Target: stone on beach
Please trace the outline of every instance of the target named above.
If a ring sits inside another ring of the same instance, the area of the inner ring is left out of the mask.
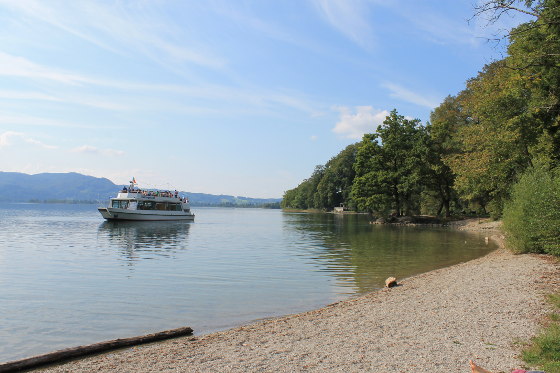
[[[389,288],[397,286],[397,281],[395,277],[390,277],[385,280],[385,287]]]

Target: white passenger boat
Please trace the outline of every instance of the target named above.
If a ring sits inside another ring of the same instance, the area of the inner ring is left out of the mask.
[[[195,215],[191,212],[189,203],[187,198],[179,195],[177,191],[173,192],[157,190],[144,190],[137,188],[135,178],[130,183],[129,187],[124,187],[118,194],[116,198],[111,198],[108,207],[99,207],[98,209],[104,219],[111,220],[127,220],[150,221],[173,220],[194,220]]]

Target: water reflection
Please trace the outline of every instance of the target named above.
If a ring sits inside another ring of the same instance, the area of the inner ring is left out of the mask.
[[[199,334],[242,324],[252,320],[308,310],[380,287],[389,274],[401,278],[420,272],[470,259],[489,250],[482,238],[477,239],[460,232],[400,227],[374,226],[368,224],[368,217],[359,215],[303,214],[286,213],[276,210],[203,208],[196,222],[102,222],[97,209],[90,205],[0,205],[0,348],[0,362],[47,352],[61,348],[189,325]]]
[[[439,228],[370,225],[368,215],[304,214],[284,213],[284,231],[300,236],[295,240],[305,243],[298,249],[306,253],[311,262],[315,263],[317,270],[327,273],[337,279],[336,286],[342,288],[341,292],[347,294],[368,292],[383,286],[385,277],[394,276],[402,279],[416,274],[470,260],[485,254],[495,248],[494,244],[484,245],[484,235]]]
[[[105,221],[98,227],[98,240],[108,239],[111,244],[109,246],[118,248],[122,254],[131,264],[141,259],[153,259],[157,257],[172,257],[177,251],[187,249],[188,236],[191,222],[182,221]]]

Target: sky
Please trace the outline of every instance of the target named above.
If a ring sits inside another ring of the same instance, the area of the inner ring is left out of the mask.
[[[316,165],[324,164],[347,146],[360,140],[364,133],[373,133],[391,109],[426,123],[432,110],[448,95],[454,95],[488,63],[503,56],[504,46],[489,41],[523,20],[509,15],[490,25],[483,18],[472,19],[475,0],[125,0],[0,0],[0,171],[35,174],[45,172],[78,172],[125,184],[134,176],[140,187],[145,187],[262,198],[278,198],[310,176]]]

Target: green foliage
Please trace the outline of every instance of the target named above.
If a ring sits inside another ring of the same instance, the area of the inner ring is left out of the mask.
[[[347,147],[323,166],[316,166],[315,170],[311,177],[303,181],[299,186],[284,193],[284,197],[281,204],[281,208],[306,209],[318,209],[331,210],[342,203],[352,207],[352,202],[350,194],[355,174],[353,167],[356,155],[356,145],[352,144]]]
[[[526,121],[519,118],[526,111],[526,100],[520,92],[511,88],[508,83],[511,79],[512,71],[506,68],[504,61],[498,61],[486,66],[480,74],[468,82],[467,87],[457,98],[463,111],[455,136],[458,141],[458,148],[455,152],[444,155],[445,160],[455,175],[455,189],[463,200],[477,202],[484,209],[492,201],[492,212],[498,217],[501,213],[502,201],[508,198],[510,187],[519,173],[531,164],[528,148],[535,143],[535,134],[523,136],[529,132],[526,127],[531,125]]]
[[[452,201],[457,201],[457,195],[454,188],[455,179],[455,175],[447,163],[444,160],[459,151],[459,142],[457,138],[458,128],[466,123],[467,120],[460,104],[456,97],[448,96],[441,105],[434,110],[430,116],[430,122],[426,126],[426,130],[429,136],[427,163],[425,183],[427,190],[422,201],[423,205],[427,207],[435,200],[439,202],[435,214],[439,216],[444,208],[446,217],[451,216],[451,205]],[[428,207],[427,211],[432,212]]]
[[[356,175],[352,191],[357,207],[361,210],[384,213],[392,211],[398,215],[407,214],[419,210],[419,199],[420,195],[426,156],[428,152],[427,141],[427,133],[418,120],[410,120],[398,114],[394,109],[374,134],[365,134],[359,147],[354,167]]]
[[[355,174],[353,167],[356,157],[356,145],[352,144],[347,147],[325,165],[325,171],[318,185],[315,200],[315,207],[330,210],[342,204],[349,206],[353,204],[350,196],[352,184],[354,180]]]
[[[535,338],[534,337],[532,348],[526,350],[523,354],[523,358],[528,364],[540,366],[548,373],[560,373],[560,325],[556,324],[553,324]]]
[[[507,60],[508,66],[515,74],[514,87],[521,91],[526,91],[527,111],[526,116],[538,132],[545,132],[552,141],[552,147],[549,154],[554,160],[557,166],[560,159],[560,62],[560,0],[540,0],[531,3],[537,19],[519,26],[510,33],[510,45],[508,51],[510,55]]]
[[[550,301],[556,309],[549,317],[549,323],[536,337],[532,339],[530,344],[523,352],[523,360],[533,366],[538,366],[548,373],[560,373],[560,324],[559,320],[560,298],[559,294],[550,295]]]
[[[469,80],[465,89],[457,95],[455,108],[452,101],[447,100],[433,112],[443,111],[444,124],[452,128],[453,151],[442,154],[442,158],[455,176],[454,188],[463,200],[478,203],[484,210],[488,209],[495,218],[500,216],[503,204],[509,197],[511,187],[522,172],[533,164],[545,162],[552,166],[558,166],[560,158],[560,0],[520,1],[507,1],[489,0],[481,3],[476,9],[490,12],[491,18],[495,19],[505,12],[519,10],[515,3],[527,6],[534,19],[513,29],[509,35],[508,56],[484,67],[477,77]]]
[[[560,175],[541,166],[525,172],[513,188],[511,201],[505,205],[503,220],[504,228],[507,234],[507,241],[511,248],[517,252],[523,253],[528,252],[544,252],[559,256],[560,252]]]

